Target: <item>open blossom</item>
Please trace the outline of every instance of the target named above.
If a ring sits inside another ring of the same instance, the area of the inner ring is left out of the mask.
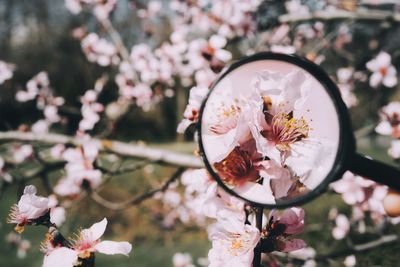
[[[116,64],[120,61],[116,47],[110,42],[103,38],[101,38],[95,33],[91,33],[82,39],[81,43],[82,49],[90,62],[94,62],[102,66],[108,66],[111,64]]]
[[[387,87],[394,87],[397,83],[397,72],[395,68],[391,63],[391,57],[388,53],[384,52],[380,52],[375,58],[368,62],[366,66],[369,70],[373,72],[370,78],[369,82],[371,87],[375,88],[382,84]]]
[[[365,179],[359,176],[357,176],[348,171],[343,175],[342,179],[335,182],[331,184],[332,189],[336,192],[342,194],[342,198],[347,204],[352,205],[363,202],[367,197],[366,193],[364,189],[365,189],[375,184],[373,181]]]
[[[291,235],[300,233],[304,231],[304,217],[305,213],[303,209],[302,208],[292,207],[294,208],[286,209],[282,212],[278,212],[277,210],[274,210],[270,213],[269,218],[273,217],[274,220],[279,222],[279,224],[283,224],[285,226],[284,233],[289,234]]]
[[[380,122],[375,129],[376,132],[383,135],[391,135],[395,138],[399,138],[400,136],[400,102],[394,101],[385,106],[381,108],[380,113],[381,120]]]
[[[24,239],[19,235],[13,232],[10,232],[6,237],[6,241],[17,248],[17,257],[21,259],[26,257],[26,255],[27,251],[31,248],[31,244],[29,240]]]
[[[251,267],[254,254],[253,250],[256,246],[260,238],[260,233],[258,229],[251,225],[245,225],[243,222],[235,220],[230,220],[223,223],[216,223],[209,228],[209,236],[212,241],[212,248],[209,252],[208,257],[210,267],[246,266]]]
[[[184,112],[184,118],[179,124],[177,130],[179,133],[183,133],[187,128],[189,126],[198,120],[200,108],[202,103],[206,96],[209,91],[208,88],[204,87],[193,87],[190,91],[188,103]]]
[[[48,205],[49,201],[47,198],[38,196],[36,195],[37,191],[36,187],[32,185],[25,187],[24,192],[17,204],[13,206],[10,214],[8,222],[12,223],[17,225],[15,229],[19,233],[23,231],[25,225],[30,224],[35,220],[45,215],[50,210]]]
[[[89,258],[91,255],[91,253],[98,252],[105,254],[111,255],[118,254],[128,255],[132,248],[131,244],[127,242],[103,241],[100,240],[105,231],[107,224],[107,220],[105,217],[103,220],[97,223],[93,224],[90,228],[81,230],[77,237],[73,243],[73,248],[78,254],[80,258]]]
[[[65,5],[70,12],[74,14],[77,14],[81,12],[84,8],[89,7],[93,8],[93,12],[98,19],[104,19],[108,18],[109,14],[114,10],[117,2],[117,0],[105,0],[101,1],[93,0],[65,0]]]
[[[268,223],[265,229],[262,234],[263,238],[262,241],[262,245],[267,253],[268,252],[276,251],[289,252],[295,251],[303,248],[306,246],[305,242],[301,239],[294,238],[291,236],[303,232],[304,228],[304,210],[300,208],[292,207],[294,208],[287,209],[283,211],[272,210],[268,217]]]
[[[339,240],[344,238],[348,233],[350,229],[350,223],[348,219],[345,215],[339,213],[335,219],[336,226],[332,229],[332,235],[335,239]]]
[[[173,266],[176,267],[195,267],[195,266],[192,261],[193,261],[192,256],[188,253],[183,253],[177,252],[179,253],[175,253],[173,257]]]
[[[338,82],[338,86],[343,100],[348,108],[355,106],[358,102],[357,98],[353,91],[353,85],[351,80],[354,72],[355,71],[351,68],[339,68],[336,74]]]
[[[93,189],[100,185],[102,176],[101,171],[94,168],[93,164],[98,154],[98,145],[95,141],[87,140],[82,146],[75,148],[69,148],[64,151],[62,155],[63,159],[68,162],[65,166],[66,176],[59,181],[54,190],[59,196],[73,196],[78,194],[82,188],[87,186]]]
[[[12,78],[15,67],[13,64],[7,63],[3,61],[0,60],[0,85],[4,83],[7,80]]]
[[[215,35],[211,36],[207,44],[202,47],[200,52],[204,58],[210,62],[210,66],[216,73],[220,72],[225,65],[225,63],[231,60],[232,56],[230,52],[224,49],[222,49],[226,46],[227,42],[226,38],[222,36],[218,35]]]
[[[388,154],[394,159],[400,159],[400,140],[392,140],[391,142],[391,146],[388,151]]]
[[[43,262],[42,267],[52,267],[56,266],[61,267],[72,267],[78,264],[78,252],[72,249],[65,247],[58,247],[53,250],[47,255],[44,257],[44,261]]]

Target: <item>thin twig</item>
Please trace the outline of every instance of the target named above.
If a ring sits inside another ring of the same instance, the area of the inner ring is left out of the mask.
[[[333,10],[325,11],[324,10],[312,12],[308,14],[284,14],[279,17],[279,21],[282,23],[294,23],[307,21],[314,20],[325,20],[323,21],[332,20],[352,20],[375,21],[380,21],[384,20],[391,21],[400,22],[400,13],[398,12],[377,10],[364,10],[360,9],[354,12],[350,11],[340,10],[331,11]]]
[[[120,202],[113,202],[106,199],[101,196],[95,191],[90,194],[91,198],[97,203],[109,209],[114,210],[121,210],[127,208],[131,206],[137,205],[148,199],[152,197],[157,193],[166,191],[171,183],[172,183],[184,172],[186,168],[180,167],[175,171],[173,175],[158,188],[154,189],[144,193],[129,200],[124,201]]]
[[[305,262],[308,260],[313,260],[321,262],[325,262],[330,259],[339,258],[354,254],[356,254],[364,252],[380,247],[380,246],[395,243],[400,241],[400,236],[393,234],[383,236],[378,239],[362,244],[354,245],[349,247],[345,249],[334,251],[329,253],[316,255],[313,257],[306,257],[308,258],[296,256],[292,254],[288,254],[280,252],[273,252],[273,254],[282,257],[286,257],[292,260],[301,262]]]

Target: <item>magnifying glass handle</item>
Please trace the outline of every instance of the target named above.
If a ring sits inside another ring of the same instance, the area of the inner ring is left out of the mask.
[[[354,173],[372,180],[378,183],[386,185],[395,190],[400,192],[400,170],[396,168],[386,164],[366,157],[362,155],[356,153],[353,157],[348,167],[350,171]]]

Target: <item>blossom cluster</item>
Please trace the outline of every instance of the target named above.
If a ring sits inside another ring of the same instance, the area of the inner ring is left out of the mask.
[[[107,224],[107,219],[105,218],[101,221],[92,225],[90,228],[79,231],[75,239],[68,241],[60,234],[57,228],[65,219],[65,209],[59,206],[57,201],[54,196],[44,197],[36,195],[37,191],[36,186],[30,185],[24,188],[24,192],[18,203],[13,206],[8,222],[16,225],[15,229],[18,233],[22,233],[26,225],[42,225],[49,228],[48,234],[42,244],[42,251],[45,255],[42,267],[62,266],[62,267],[85,266],[92,266],[86,265],[89,260],[94,259],[94,253],[98,252],[110,255],[117,254],[129,255],[132,247],[128,242],[101,241],[100,237],[104,234]],[[13,235],[9,235],[9,242],[15,243],[19,248],[19,253],[22,257],[25,252],[30,246],[30,244]]]

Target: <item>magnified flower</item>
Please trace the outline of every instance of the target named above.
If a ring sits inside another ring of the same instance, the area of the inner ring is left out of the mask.
[[[397,83],[397,72],[395,68],[391,63],[391,57],[388,53],[384,52],[380,52],[375,58],[368,62],[366,66],[369,70],[373,72],[370,78],[370,86],[376,88],[380,83],[387,87],[394,87]]]
[[[84,229],[77,235],[77,239],[74,240],[73,245],[74,250],[78,253],[80,259],[89,258],[91,254],[97,251],[101,253],[111,255],[115,254],[119,254],[128,255],[130,252],[132,247],[130,243],[126,242],[103,241],[99,240],[104,233],[107,225],[107,219],[105,218],[100,222],[93,224],[89,229]]]

